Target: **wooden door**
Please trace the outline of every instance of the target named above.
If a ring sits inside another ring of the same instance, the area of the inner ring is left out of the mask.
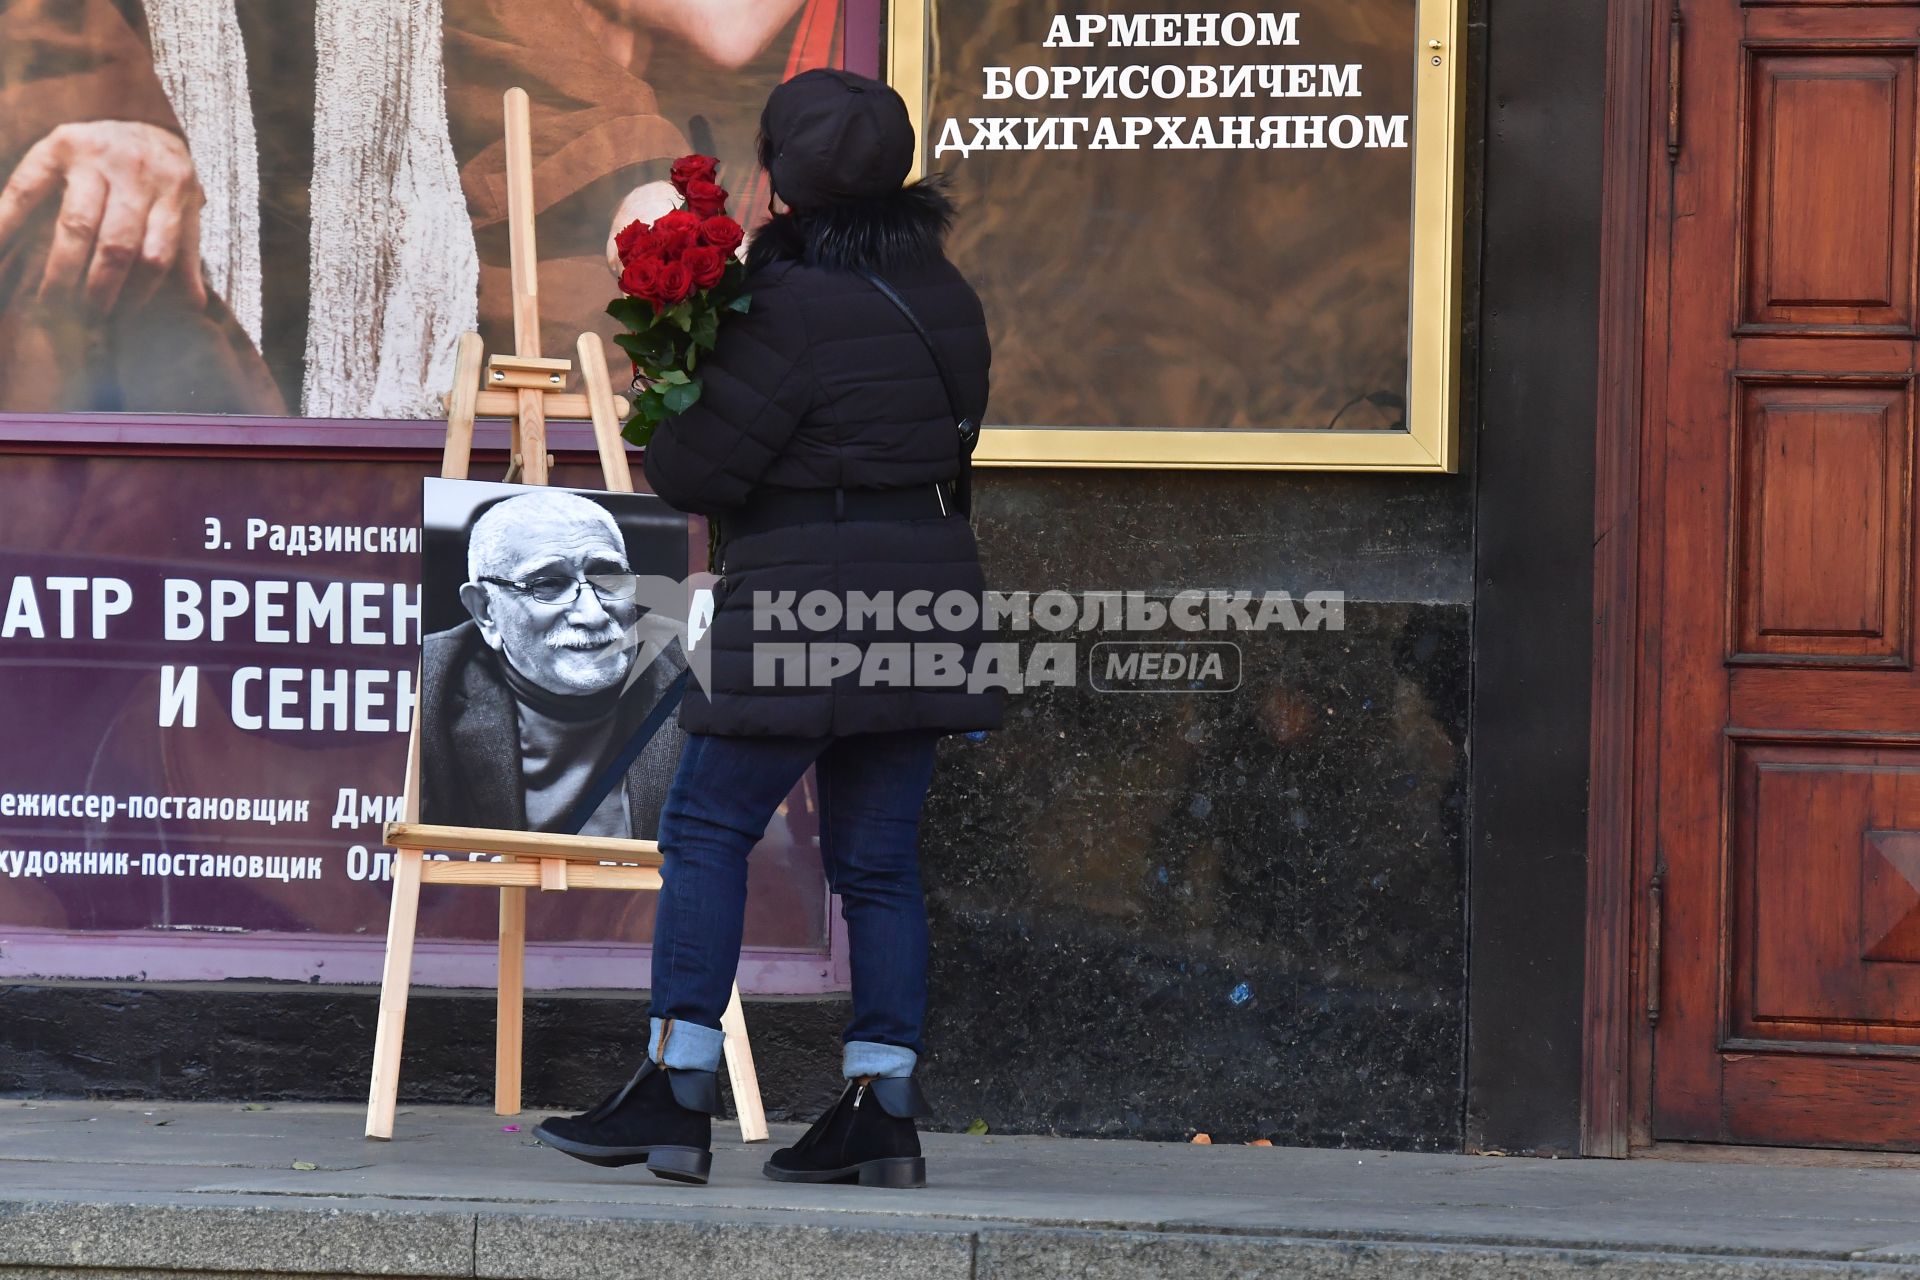
[[[1653,562],[1646,648],[1656,710],[1649,928],[1653,1138],[1920,1149],[1920,675],[1915,672],[1914,378],[1916,331],[1916,72],[1920,65],[1920,4],[1888,0],[1683,0],[1672,160],[1659,146],[1653,298],[1655,406],[1646,490]]]

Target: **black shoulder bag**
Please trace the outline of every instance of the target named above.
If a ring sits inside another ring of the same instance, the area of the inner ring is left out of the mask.
[[[979,437],[979,424],[975,419],[963,413],[955,384],[928,331],[900,294],[882,278],[870,271],[862,271],[864,278],[896,307],[909,322],[933,359],[957,426],[959,467],[954,496],[956,507],[964,518],[971,519],[971,459]]]

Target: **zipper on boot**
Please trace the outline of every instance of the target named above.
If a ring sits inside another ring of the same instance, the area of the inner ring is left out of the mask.
[[[839,1155],[841,1166],[848,1163],[850,1145],[857,1129],[857,1113],[868,1087],[870,1077],[857,1082],[851,1109],[855,1114],[850,1120],[843,1135]]]

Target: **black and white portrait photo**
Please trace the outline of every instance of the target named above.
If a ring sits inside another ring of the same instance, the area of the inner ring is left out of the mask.
[[[648,608],[642,580],[680,582],[687,572],[687,521],[650,495],[592,492],[429,478],[424,500],[422,612],[421,821],[431,824],[652,840],[684,740],[672,715],[623,770],[620,760],[686,664],[675,620]]]

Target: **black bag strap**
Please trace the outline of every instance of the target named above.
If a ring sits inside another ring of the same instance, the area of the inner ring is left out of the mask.
[[[569,815],[563,833],[578,834],[613,790],[620,785],[634,762],[656,736],[681,700],[690,677],[690,668],[683,668],[669,684],[645,719],[637,728],[617,758],[605,768]]]
[[[959,433],[959,470],[955,490],[955,503],[962,515],[971,519],[971,458],[979,438],[979,423],[963,413],[956,385],[929,332],[902,296],[881,277],[870,271],[861,271],[864,278],[896,307],[909,322],[933,359]]]

